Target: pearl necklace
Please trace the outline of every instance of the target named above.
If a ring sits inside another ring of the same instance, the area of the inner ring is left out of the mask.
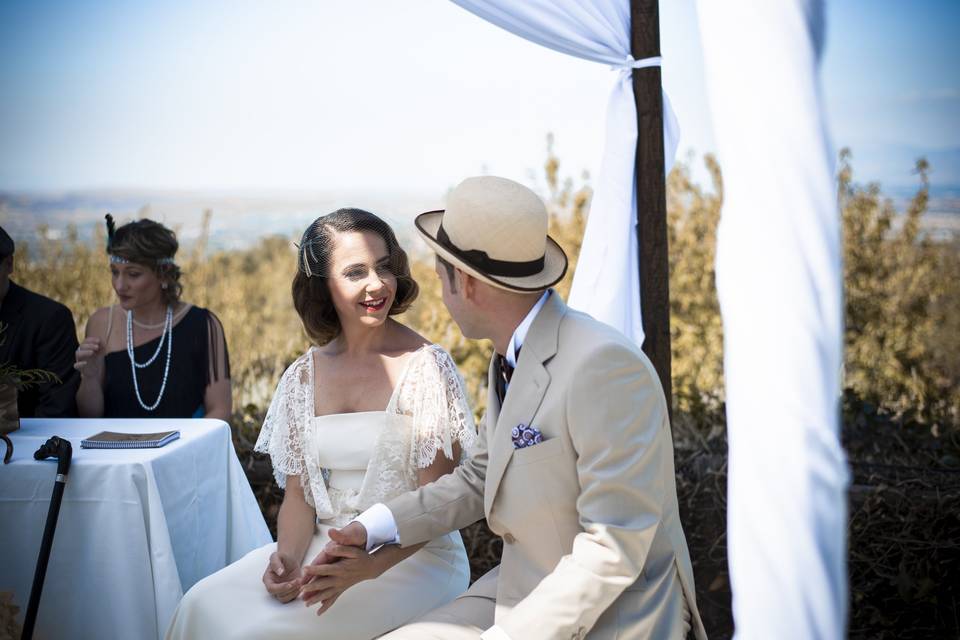
[[[133,334],[133,312],[128,309],[126,326],[127,334],[126,348],[130,362],[134,389],[137,400],[143,409],[147,411],[154,411],[160,403],[167,383],[172,352],[172,333],[173,317],[172,308],[168,305],[162,334],[157,349],[151,358],[143,363],[136,362],[134,353]],[[137,377],[137,368],[144,368],[155,362],[163,347],[165,341],[167,346],[167,352],[162,384],[156,402],[148,406],[143,400],[140,393]]]
[[[150,330],[162,328],[165,328],[166,324],[166,320],[163,322],[155,324],[149,324],[138,321],[133,317],[133,324],[137,327]],[[174,314],[173,321],[176,322],[184,313],[189,307],[185,302],[182,308]]]

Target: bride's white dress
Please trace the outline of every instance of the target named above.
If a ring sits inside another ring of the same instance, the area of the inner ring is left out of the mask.
[[[476,431],[461,379],[450,356],[438,345],[429,345],[412,356],[393,393],[386,411],[314,416],[313,350],[302,356],[283,374],[255,448],[270,454],[278,484],[284,488],[287,475],[299,475],[307,502],[316,509],[318,524],[303,563],[309,563],[327,543],[329,528],[343,526],[365,508],[417,487],[417,470],[430,465],[439,453],[452,458],[454,441],[466,451],[474,441]],[[434,540],[375,579],[362,582],[347,590],[325,614],[316,616],[317,605],[307,608],[300,599],[283,605],[267,593],[260,579],[277,544],[266,545],[193,586],[181,601],[168,630],[166,639],[239,638],[370,640],[454,599],[467,589],[470,569],[459,533],[455,532]]]

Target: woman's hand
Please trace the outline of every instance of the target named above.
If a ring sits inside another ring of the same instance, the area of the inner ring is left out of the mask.
[[[270,557],[267,568],[263,575],[262,581],[267,591],[281,603],[286,603],[295,599],[299,593],[304,581],[301,569],[295,561],[287,555],[275,551]]]
[[[103,367],[105,355],[105,347],[102,342],[101,338],[94,336],[87,336],[79,346],[75,354],[75,361],[74,368],[80,371],[81,377],[85,379],[92,379],[99,382],[102,378],[103,374]]]
[[[330,543],[311,563],[302,569],[306,581],[300,591],[300,598],[305,600],[306,607],[321,602],[317,616],[328,610],[345,590],[361,581],[375,578],[381,573],[380,564],[373,555],[360,548]]]

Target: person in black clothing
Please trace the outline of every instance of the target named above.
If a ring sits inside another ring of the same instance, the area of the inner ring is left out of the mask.
[[[141,219],[115,229],[112,217],[107,215],[108,252],[113,286],[120,304],[98,309],[88,320],[84,341],[77,350],[75,366],[80,372],[82,380],[77,395],[78,412],[84,417],[188,418],[193,417],[229,419],[232,409],[229,358],[222,324],[212,312],[181,300],[180,269],[173,259],[179,246],[174,232],[157,222]]]
[[[46,382],[18,392],[18,413],[21,418],[44,417],[75,417],[77,413],[75,396],[80,377],[72,367],[74,353],[77,348],[76,330],[72,314],[67,307],[55,301],[21,287],[10,279],[13,269],[15,245],[9,235],[0,227],[0,326],[4,327],[0,339],[0,364],[10,363],[21,369],[41,369],[55,374],[61,382]]]

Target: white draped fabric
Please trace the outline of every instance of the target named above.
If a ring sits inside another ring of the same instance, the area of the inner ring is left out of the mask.
[[[584,311],[620,330],[640,345],[643,341],[639,288],[637,239],[634,231],[636,219],[635,164],[637,121],[630,69],[659,65],[659,58],[634,61],[630,54],[630,9],[627,0],[452,0],[458,5],[480,17],[521,37],[562,53],[609,65],[620,70],[608,103],[605,147],[569,301],[570,306]],[[667,172],[671,168],[679,139],[679,127],[665,93],[663,99],[665,166]]]
[[[824,36],[824,6],[819,0],[700,0],[698,7],[711,109],[724,180],[724,202],[718,237],[717,282],[724,327],[729,459],[728,546],[737,639],[828,639],[844,637],[847,606],[845,547],[847,469],[838,436],[843,321],[840,229],[833,161],[818,79]]]

